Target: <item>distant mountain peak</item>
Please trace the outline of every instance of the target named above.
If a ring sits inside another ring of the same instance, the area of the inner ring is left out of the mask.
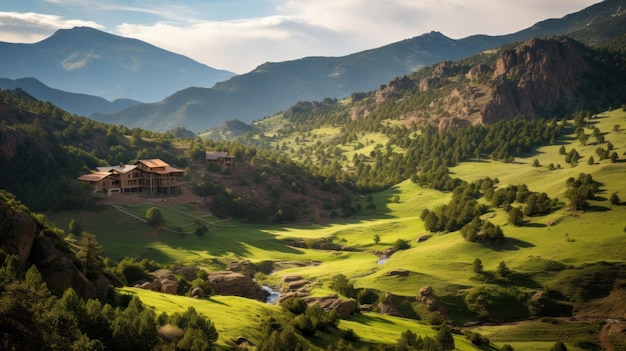
[[[53,35],[39,42],[31,44],[13,44],[1,43],[3,61],[0,67],[0,77],[15,79],[27,76],[36,78],[47,85],[65,91],[82,93],[101,97],[110,100],[126,98],[147,102],[158,101],[180,90],[191,86],[210,87],[235,75],[235,73],[212,68],[182,55],[165,50],[141,40],[122,37],[89,27],[75,27],[57,30]]]

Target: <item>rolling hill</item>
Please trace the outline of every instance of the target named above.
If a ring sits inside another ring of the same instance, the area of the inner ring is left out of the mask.
[[[13,79],[0,78],[0,88],[8,90],[13,90],[19,88],[27,92],[28,94],[41,101],[47,101],[68,112],[84,116],[89,116],[96,112],[103,113],[113,113],[142,103],[138,101],[126,99],[117,99],[113,101],[109,101],[103,98],[97,96],[67,92],[49,87],[34,78],[27,78]]]

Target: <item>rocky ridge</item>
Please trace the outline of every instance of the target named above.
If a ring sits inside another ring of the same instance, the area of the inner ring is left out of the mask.
[[[408,76],[401,76],[380,87],[374,94],[373,99],[364,99],[355,103],[351,111],[352,119],[366,118],[382,104],[391,102],[412,106],[396,118],[403,120],[407,126],[413,123],[431,125],[440,129],[451,127],[462,127],[468,125],[487,124],[523,115],[529,118],[541,117],[546,118],[592,107],[598,103],[591,97],[586,96],[585,89],[599,81],[611,81],[610,73],[597,69],[598,63],[591,50],[573,39],[558,37],[532,38],[514,47],[496,52],[486,52],[471,59],[457,62],[447,61],[441,62]],[[624,84],[618,82],[612,91],[624,88]]]
[[[11,203],[5,200],[4,196],[0,196],[0,248],[8,254],[17,256],[19,262],[24,268],[34,264],[40,272],[49,289],[55,294],[60,295],[68,288],[73,288],[82,298],[105,298],[109,285],[109,280],[101,274],[90,279],[83,273],[78,261],[63,239],[36,219],[28,211],[19,209],[19,204]]]

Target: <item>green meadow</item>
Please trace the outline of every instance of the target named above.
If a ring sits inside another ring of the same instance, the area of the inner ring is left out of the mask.
[[[241,260],[301,263],[268,275],[266,283],[275,285],[284,274],[297,274],[315,282],[312,295],[332,294],[329,283],[334,275],[343,273],[359,288],[370,288],[399,295],[415,296],[421,287],[430,285],[443,302],[451,304],[450,314],[458,324],[476,319],[468,311],[457,306],[468,289],[484,285],[472,271],[473,259],[480,258],[486,272],[494,272],[501,261],[521,277],[518,285],[528,292],[547,286],[557,288],[568,283],[568,271],[552,271],[551,266],[577,267],[601,261],[624,263],[626,242],[626,206],[610,204],[609,196],[616,192],[626,202],[626,163],[620,161],[626,159],[626,113],[620,109],[600,114],[591,122],[604,133],[606,141],[611,142],[621,159],[614,163],[607,159],[600,161],[595,152],[598,146],[591,137],[585,146],[570,134],[560,144],[541,147],[531,154],[508,163],[488,161],[465,162],[451,168],[452,176],[471,181],[487,177],[498,178],[500,186],[526,184],[531,191],[544,192],[560,200],[559,208],[546,216],[525,217],[526,223],[518,228],[507,223],[507,214],[501,209],[491,209],[484,217],[501,226],[507,241],[500,245],[487,245],[465,241],[458,232],[435,233],[427,240],[417,243],[416,239],[428,233],[419,217],[423,209],[433,209],[449,202],[451,194],[423,188],[407,180],[371,197],[376,209],[367,209],[355,217],[334,222],[291,225],[257,225],[235,220],[222,220],[192,206],[176,206],[161,202],[122,206],[118,209],[108,204],[99,212],[78,211],[55,213],[48,215],[60,228],[66,228],[71,219],[78,221],[85,230],[96,234],[105,256],[116,260],[125,257],[149,258],[164,264],[196,265],[211,270],[220,270],[230,261]],[[241,298],[218,296],[200,300],[124,288],[121,292],[139,295],[144,303],[159,311],[176,312],[192,306],[215,323],[220,333],[220,345],[225,346],[239,335],[255,340],[258,324],[280,308]],[[548,350],[558,340],[567,341],[568,350],[579,350],[571,340],[598,328],[597,324],[563,323],[546,323],[531,321],[497,326],[481,326],[475,330],[488,337],[497,349],[506,342],[518,350]],[[364,313],[340,322],[340,329],[352,329],[367,342],[394,343],[406,328],[423,335],[435,334],[430,327],[415,320],[396,318],[374,313]],[[572,211],[566,207],[566,179],[586,172],[601,183],[601,191],[586,211]],[[312,240],[325,239],[348,249],[344,251],[320,250],[293,247],[283,244],[286,239]],[[384,264],[377,264],[376,251],[383,251],[399,239],[410,241],[411,248],[394,254]],[[141,220],[152,205],[163,212],[164,224],[153,227]],[[562,145],[568,150],[575,148],[582,157],[574,168],[566,163],[559,150]],[[478,349],[462,336],[456,335],[456,345],[459,350]],[[358,152],[370,152],[369,148],[382,141],[379,136],[370,136],[371,143]],[[318,138],[332,137],[333,129],[319,129]],[[205,225],[209,232],[197,237],[195,229]],[[389,273],[400,270],[409,271],[404,277]],[[348,148],[344,150],[350,159],[354,151]],[[591,155],[597,160],[594,164],[587,164]],[[549,164],[562,166],[550,171]],[[380,236],[380,242],[374,243],[374,235]],[[362,198],[363,209],[369,200]],[[538,159],[539,167],[531,166]],[[313,138],[303,143],[316,142]]]

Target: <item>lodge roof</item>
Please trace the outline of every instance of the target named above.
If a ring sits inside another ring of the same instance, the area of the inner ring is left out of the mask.
[[[234,156],[230,156],[229,157],[228,152],[213,151],[206,151],[205,154],[205,159],[208,160],[217,160],[220,158],[234,158]]]
[[[93,172],[95,173],[87,174],[83,175],[79,177],[79,180],[87,181],[92,182],[96,182],[101,180],[105,178],[111,174],[110,172]]]
[[[169,164],[159,159],[142,159],[144,160],[139,160],[134,164],[141,163],[150,168],[165,167],[169,167]]]
[[[121,164],[117,166],[96,167],[99,172],[109,172],[109,173],[114,171],[120,173],[126,173],[133,170],[137,168],[137,165],[127,165]]]

